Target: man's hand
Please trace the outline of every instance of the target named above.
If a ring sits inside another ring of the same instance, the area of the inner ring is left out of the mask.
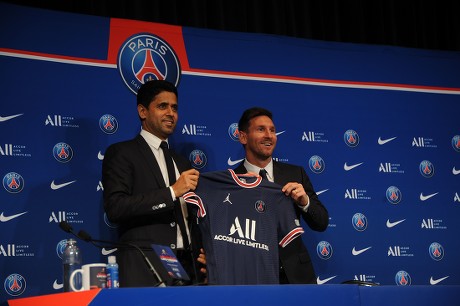
[[[282,192],[287,196],[291,197],[296,203],[302,206],[306,206],[309,202],[309,198],[304,189],[302,184],[295,182],[289,182],[282,188]]]
[[[180,176],[177,180],[172,186],[174,192],[176,197],[179,197],[191,190],[195,190],[197,186],[198,183],[199,173],[196,169],[189,169],[189,170],[182,172]]]

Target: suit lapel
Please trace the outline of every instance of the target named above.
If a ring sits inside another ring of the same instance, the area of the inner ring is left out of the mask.
[[[136,136],[136,140],[139,146],[142,157],[145,161],[146,164],[148,168],[153,174],[157,182],[160,187],[166,187],[166,185],[160,169],[157,161],[151,149],[145,140],[141,135]]]

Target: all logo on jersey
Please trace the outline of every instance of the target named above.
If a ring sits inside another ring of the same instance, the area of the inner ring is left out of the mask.
[[[22,191],[24,187],[24,181],[23,177],[19,174],[15,172],[8,172],[3,178],[3,185],[4,189],[10,193],[18,193]]]
[[[166,80],[178,87],[181,74],[180,62],[176,54],[170,45],[158,36],[148,33],[140,33],[132,36],[126,40],[119,51],[118,60],[118,68],[121,76],[125,84],[132,92],[136,94],[141,85],[150,80]]]
[[[102,131],[107,134],[114,134],[118,129],[118,123],[117,119],[113,116],[109,114],[104,114],[99,120],[99,126]]]
[[[53,155],[55,159],[59,162],[64,163],[68,162],[72,159],[73,155],[73,150],[71,146],[66,143],[62,142],[56,144],[53,148]]]
[[[262,250],[269,251],[269,246],[263,243],[257,242],[256,238],[257,228],[257,224],[256,220],[245,219],[243,224],[238,217],[235,217],[234,221],[231,225],[228,235],[220,235],[218,234],[214,236],[214,240],[221,241],[227,243],[231,243]]]

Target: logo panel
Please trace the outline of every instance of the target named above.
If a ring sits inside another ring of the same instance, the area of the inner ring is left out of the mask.
[[[119,52],[118,59],[118,68],[121,76],[125,84],[132,92],[136,94],[141,85],[150,80],[167,80],[177,87],[179,83],[181,72],[180,63],[177,56],[171,46],[159,37],[148,33],[141,33],[132,36],[123,44]]]

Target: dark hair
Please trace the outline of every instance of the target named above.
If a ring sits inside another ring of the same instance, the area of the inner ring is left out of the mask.
[[[171,83],[165,80],[151,80],[143,84],[139,89],[137,95],[137,105],[141,104],[148,109],[150,103],[154,100],[157,95],[165,91],[174,93],[178,98],[177,88]]]
[[[262,108],[258,107],[254,107],[244,111],[240,119],[238,125],[238,129],[241,131],[245,131],[246,133],[249,127],[249,121],[254,118],[260,116],[266,116],[273,120],[273,118],[272,114],[269,110]]]

